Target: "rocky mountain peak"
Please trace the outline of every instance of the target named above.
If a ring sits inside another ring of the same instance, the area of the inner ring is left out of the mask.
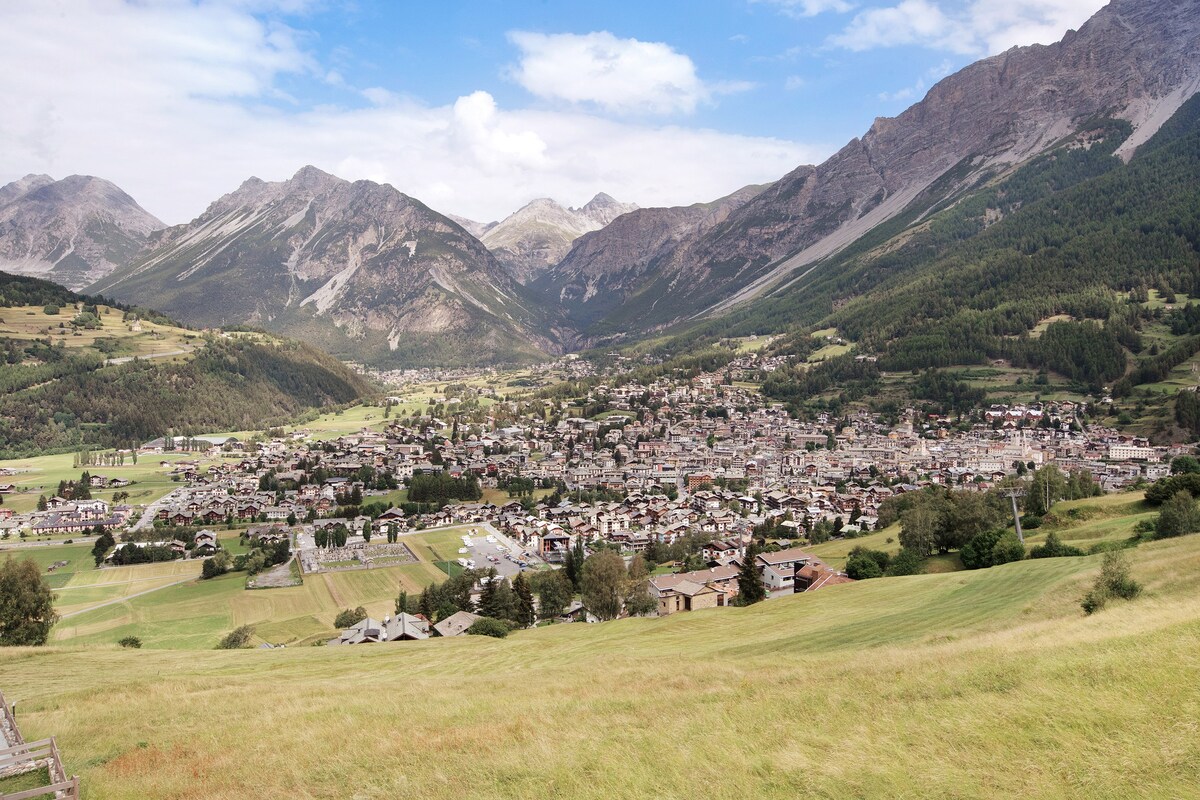
[[[29,175],[0,188],[0,270],[50,279],[72,289],[79,289],[106,275],[132,258],[146,244],[149,233],[163,227],[163,223],[140,207],[128,194],[109,181],[91,176],[73,175],[57,181],[47,175]]]
[[[452,222],[390,186],[365,180],[351,182],[307,166],[290,179],[277,182],[249,181],[211,206],[193,222],[164,231],[140,258],[92,288],[109,296],[135,299],[199,325],[253,324],[306,339],[347,358],[370,363],[428,363],[439,358],[471,362],[527,359],[551,344],[536,329],[526,327],[535,314],[523,305],[514,284],[486,248]]]
[[[582,208],[568,208],[550,198],[534,199],[499,223],[484,230],[481,240],[520,283],[530,283],[564,257],[574,241],[584,234],[603,228],[620,215],[637,208],[634,204],[621,203],[604,193],[599,193]]]
[[[53,178],[44,174],[29,174],[0,188],[0,205],[3,205],[33,190],[54,182]]]

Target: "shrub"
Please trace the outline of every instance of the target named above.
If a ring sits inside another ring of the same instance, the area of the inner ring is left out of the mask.
[[[889,566],[891,559],[890,555],[883,551],[874,550],[861,546],[857,546],[850,551],[846,566],[846,574],[856,580],[881,577]]]
[[[494,618],[486,617],[482,617],[474,622],[465,632],[469,635],[475,635],[488,636],[496,638],[504,638],[508,635],[509,629],[507,625],[502,621]]]
[[[864,554],[856,554],[849,557],[846,564],[846,572],[849,577],[855,580],[861,580],[881,577],[884,571],[875,560]]]
[[[1063,543],[1057,533],[1051,532],[1043,544],[1032,548],[1029,555],[1030,558],[1072,557],[1085,555],[1081,549]]]
[[[1141,593],[1142,587],[1130,574],[1130,566],[1124,553],[1119,550],[1113,550],[1105,553],[1100,572],[1091,590],[1087,592],[1081,601],[1081,606],[1085,613],[1090,615],[1104,608],[1109,600],[1115,598],[1130,600],[1135,598]]]
[[[1155,538],[1169,538],[1194,533],[1200,530],[1200,510],[1192,494],[1181,488],[1162,503],[1160,513],[1155,524]]]
[[[992,553],[1002,534],[998,529],[977,534],[960,549],[960,559],[966,569],[978,569],[992,566]]]
[[[346,609],[339,613],[335,619],[334,626],[339,629],[343,629],[348,628],[367,618],[367,612],[363,607],[359,606],[352,610]]]
[[[1025,559],[1025,548],[1013,530],[1003,534],[995,544],[991,554],[991,566],[995,566]]]
[[[139,637],[133,636],[126,636],[118,641],[119,645],[124,648],[139,649],[142,647],[142,642]]]
[[[903,548],[896,556],[892,558],[890,564],[885,573],[886,576],[899,576],[920,574],[924,572],[924,563],[919,553],[911,549]]]
[[[247,647],[254,632],[254,626],[250,625],[242,625],[232,631],[223,638],[217,646],[217,649],[241,649]]]
[[[224,574],[228,571],[231,565],[231,560],[227,552],[220,551],[210,558],[206,559],[202,567],[201,578],[206,579],[214,578]]]

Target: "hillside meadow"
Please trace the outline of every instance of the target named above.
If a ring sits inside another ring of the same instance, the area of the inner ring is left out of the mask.
[[[233,798],[276,793],[298,798],[677,798],[702,793],[719,797],[1189,797],[1200,781],[1200,536],[1143,545],[1130,552],[1134,574],[1147,587],[1142,597],[1085,618],[1077,602],[1098,571],[1099,557],[1027,561],[985,570],[861,582],[739,609],[718,609],[658,619],[541,628],[497,640],[476,637],[346,648],[184,652],[61,645],[0,651],[5,692],[20,702],[19,719],[28,737],[56,734],[70,770],[82,776],[87,798]]]

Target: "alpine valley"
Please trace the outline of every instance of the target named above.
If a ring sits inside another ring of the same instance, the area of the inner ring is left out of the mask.
[[[1109,0],[1060,0],[788,0],[402,3],[301,0],[5,0],[0,21],[0,81],[11,93],[0,128],[5,180],[0,200],[0,800],[323,798],[460,800],[742,798],[1200,798],[1200,0]],[[107,179],[67,172],[112,172],[168,225]],[[836,150],[883,103],[895,110]],[[811,149],[823,124],[834,146]]]
[[[821,165],[798,167],[775,182],[683,208],[637,208],[601,194],[579,210],[537,199],[499,223],[481,224],[439,213],[388,185],[345,181],[308,166],[278,184],[251,178],[189,224],[163,229],[122,192],[97,179],[30,176],[2,189],[0,250],[11,269],[38,274],[118,300],[155,308],[194,326],[249,325],[305,339],[341,357],[383,367],[530,362],[563,352],[677,332],[692,342],[723,336],[817,330],[836,322],[863,354],[884,355],[908,349],[915,336],[946,336],[966,318],[983,320],[983,330],[955,352],[912,362],[913,366],[978,363],[1000,354],[995,336],[1017,336],[1041,318],[1075,310],[1080,292],[1108,306],[1099,316],[1111,317],[1117,293],[1163,281],[1186,293],[1195,279],[1154,258],[1103,273],[1080,268],[1062,229],[1067,209],[1084,215],[1099,186],[1122,191],[1170,162],[1178,192],[1139,198],[1119,215],[1154,221],[1174,202],[1187,202],[1195,176],[1191,98],[1200,86],[1200,16],[1196,2],[1116,0],[1055,45],[1012,48],[943,79],[918,103],[896,118],[883,118]],[[925,307],[899,324],[885,324],[866,308],[909,293],[919,294]],[[930,282],[930,265],[949,261],[992,286],[964,300],[962,280]],[[1194,260],[1196,245],[1181,218],[1173,231],[1139,232],[1137,237],[1168,238],[1173,254]],[[1055,286],[1045,287],[1014,272],[1016,254],[1043,278],[1055,275]],[[1047,223],[1047,208],[1059,209],[1057,222]],[[1037,310],[1020,305],[1035,294]]]

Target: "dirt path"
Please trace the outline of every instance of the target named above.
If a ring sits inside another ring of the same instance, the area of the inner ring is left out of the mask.
[[[196,576],[191,576],[186,578],[157,587],[139,592],[123,597],[103,602],[87,608],[74,611],[61,615],[59,619],[65,619],[117,604],[126,602],[135,598],[139,597],[171,587],[197,580]]]
[[[337,590],[331,578],[330,574],[324,572],[322,576],[327,589],[336,606],[343,607],[344,603],[343,599]]]

